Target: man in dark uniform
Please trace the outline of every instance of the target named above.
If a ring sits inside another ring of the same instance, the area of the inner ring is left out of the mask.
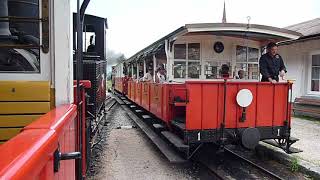
[[[277,55],[277,45],[274,43],[272,42],[267,45],[267,53],[261,56],[260,61],[259,59],[260,73],[262,74],[262,78],[261,81],[264,82],[270,82],[275,83],[279,81],[279,74],[282,79],[287,71],[282,58],[278,53]]]

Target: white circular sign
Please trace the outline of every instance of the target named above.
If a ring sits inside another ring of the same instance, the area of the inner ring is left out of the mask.
[[[239,106],[243,107],[247,107],[252,103],[253,97],[252,92],[250,90],[246,89],[241,89],[237,94],[236,100]]]

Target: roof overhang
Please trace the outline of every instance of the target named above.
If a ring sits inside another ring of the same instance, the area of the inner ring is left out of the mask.
[[[259,41],[277,41],[275,42],[297,39],[303,35],[297,32],[285,29],[268,26],[252,24],[228,23],[204,23],[202,24],[185,24],[188,33],[186,35],[204,34],[208,34],[224,36],[238,37],[243,38],[247,38]]]
[[[268,26],[252,24],[230,23],[203,23],[199,24],[187,24],[181,27],[150,45],[140,51],[128,59],[127,62],[133,61],[137,61],[142,58],[147,56],[150,54],[154,54],[164,47],[165,42],[167,39],[170,43],[182,36],[195,35],[213,35],[233,37],[252,40],[259,41],[264,45],[270,41],[275,42],[279,42],[291,40],[295,40],[302,36],[300,33],[293,31],[285,29]]]

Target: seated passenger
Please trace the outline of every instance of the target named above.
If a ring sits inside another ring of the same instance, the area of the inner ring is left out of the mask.
[[[165,70],[162,64],[161,66],[159,66],[157,70],[156,81],[157,83],[161,83],[161,84],[165,82],[166,82],[166,77]]]
[[[244,70],[242,70],[242,69],[238,71],[238,76],[236,76],[236,79],[244,79],[245,75],[243,74],[245,73]]]
[[[143,76],[142,81],[147,82],[152,82],[153,81],[152,70],[150,67],[147,72],[146,74],[145,72],[144,78]]]
[[[223,64],[221,67],[220,71],[220,75],[224,78],[229,78],[230,74],[229,76],[229,66],[227,64]]]

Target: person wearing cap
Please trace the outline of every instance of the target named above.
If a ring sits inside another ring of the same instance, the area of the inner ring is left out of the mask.
[[[152,73],[152,69],[150,68],[149,67],[147,73],[145,73],[142,79],[142,81],[147,82],[151,82],[153,79]]]
[[[278,50],[277,44],[270,42],[267,46],[267,53],[261,56],[260,61],[259,59],[260,73],[262,74],[262,78],[261,81],[264,82],[270,82],[274,83],[279,82],[279,74],[281,78],[284,78],[285,73],[287,72],[282,58],[277,52],[277,48]]]

